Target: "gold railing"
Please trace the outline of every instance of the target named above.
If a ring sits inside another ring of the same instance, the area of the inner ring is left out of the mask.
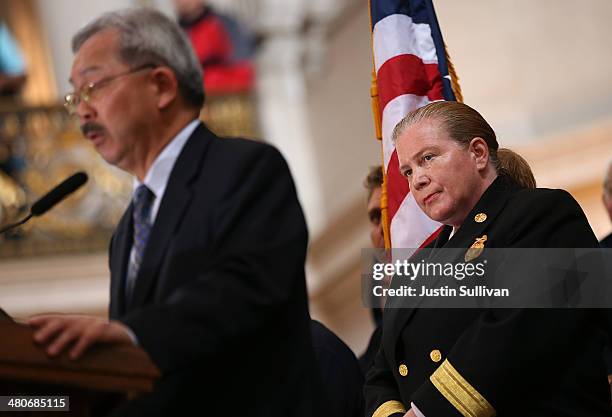
[[[53,106],[0,109],[0,166],[13,166],[12,178],[0,171],[0,226],[16,220],[28,213],[28,203],[33,201],[75,171],[87,171],[90,179],[85,187],[43,216],[32,220],[12,233],[0,237],[0,258],[74,252],[105,250],[112,231],[128,202],[131,192],[131,178],[121,171],[105,163],[88,142],[83,139],[76,120],[68,115],[61,105]],[[200,116],[214,132],[223,136],[258,137],[254,98],[248,95],[209,96]]]

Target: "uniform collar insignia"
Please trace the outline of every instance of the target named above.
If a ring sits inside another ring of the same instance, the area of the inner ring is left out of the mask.
[[[485,242],[486,242],[488,238],[486,234],[481,237],[476,239],[475,241],[467,251],[464,258],[466,262],[470,262],[480,256],[484,250],[485,246]]]

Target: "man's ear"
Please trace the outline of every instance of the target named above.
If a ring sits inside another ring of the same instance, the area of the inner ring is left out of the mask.
[[[480,170],[484,169],[488,166],[489,162],[489,151],[488,146],[485,140],[480,137],[476,137],[471,140],[469,146],[469,150],[471,154],[475,161],[477,169]]]
[[[163,66],[152,69],[151,75],[156,90],[157,98],[157,106],[160,110],[165,108],[177,98],[178,94],[178,82],[174,73],[169,67]]]

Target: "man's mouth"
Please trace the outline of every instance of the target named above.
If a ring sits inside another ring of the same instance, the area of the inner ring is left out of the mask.
[[[423,200],[424,205],[430,204],[432,202],[437,198],[440,193],[441,192],[437,191],[426,196]]]
[[[97,142],[102,138],[104,132],[104,128],[98,124],[89,122],[81,126],[81,130],[84,136],[95,144]]]

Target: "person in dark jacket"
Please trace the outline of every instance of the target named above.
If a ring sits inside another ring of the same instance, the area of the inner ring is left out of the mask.
[[[611,221],[612,221],[612,162],[610,162],[608,166],[607,172],[604,180],[603,189],[602,200]],[[603,248],[612,248],[612,232],[600,241],[600,246]]]
[[[595,309],[466,308],[462,309],[404,307],[393,299],[387,301],[383,321],[383,339],[373,367],[366,377],[366,415],[377,417],[523,416],[610,416],[610,395],[602,353],[606,330],[602,323],[602,312]],[[409,114],[395,128],[394,134],[401,172],[407,179],[416,202],[429,217],[445,225],[429,251],[416,254],[427,261],[441,263],[459,261],[448,254],[457,254],[467,262],[480,256],[486,248],[597,248],[597,241],[584,214],[574,199],[564,190],[524,188],[501,168],[497,154],[498,144],[493,130],[480,114],[465,104],[454,102],[435,102]],[[526,283],[535,277],[519,276]]]
[[[324,398],[324,402],[328,404],[328,409],[326,417],[363,417],[364,409],[363,386],[364,379],[356,357],[350,348],[335,334],[324,325],[313,319],[310,327],[313,346],[320,375]]]
[[[383,182],[383,177],[382,166],[379,165],[371,168],[364,181],[364,185],[367,191],[367,212],[370,229],[370,236],[373,249],[379,250],[385,247],[383,232],[383,227],[381,207],[381,197]],[[363,354],[359,357],[359,363],[364,376],[374,363],[374,359],[379,347],[382,333],[382,317],[383,305],[379,305],[379,300],[373,299],[371,311],[375,328],[370,338],[366,349]]]
[[[70,79],[76,91],[66,96],[66,108],[78,117],[84,135],[107,162],[133,175],[134,195],[114,233],[109,250],[110,282],[109,319],[70,315],[44,315],[30,318],[35,340],[53,357],[65,351],[75,360],[96,344],[127,345],[136,344],[146,351],[162,374],[152,393],[124,404],[115,414],[129,416],[225,415],[273,417],[326,415],[320,410],[318,376],[311,341],[304,268],[307,244],[306,225],[289,169],[280,152],[268,144],[242,139],[223,139],[216,136],[198,118],[204,99],[201,68],[185,34],[172,19],[153,9],[141,8],[110,12],[93,20],[73,37],[74,60]]]

